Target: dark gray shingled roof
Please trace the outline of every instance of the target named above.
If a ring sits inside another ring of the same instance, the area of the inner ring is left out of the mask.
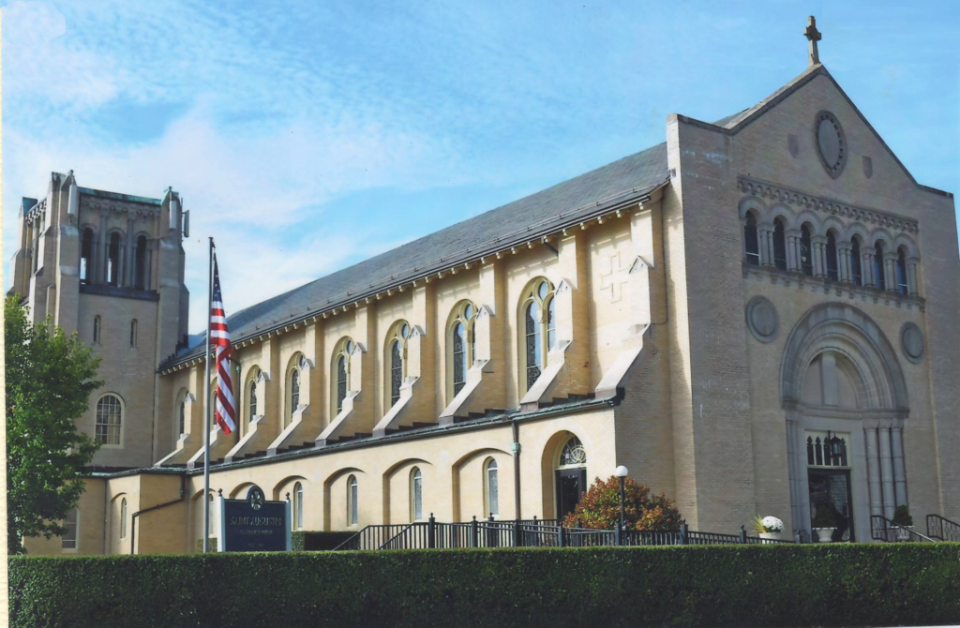
[[[489,251],[528,241],[539,234],[573,223],[596,212],[598,207],[650,192],[668,179],[666,144],[662,143],[650,148],[475,217],[456,224],[237,312],[227,319],[234,341],[259,334],[280,325],[354,301],[372,292],[469,260]],[[203,334],[196,344],[165,360],[163,368],[202,354]]]

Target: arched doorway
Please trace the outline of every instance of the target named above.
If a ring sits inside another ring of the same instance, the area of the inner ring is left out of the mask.
[[[895,351],[878,325],[863,312],[846,304],[827,304],[811,309],[792,330],[786,344],[781,371],[781,399],[786,412],[792,517],[794,527],[814,539],[826,533],[834,540],[869,541],[871,514],[892,518],[896,506],[907,503],[903,450],[903,423],[909,413],[906,385]]]
[[[573,435],[561,447],[556,463],[555,472],[556,500],[556,517],[562,520],[566,515],[574,511],[582,494],[588,489],[586,470],[587,459],[586,452],[579,438]]]

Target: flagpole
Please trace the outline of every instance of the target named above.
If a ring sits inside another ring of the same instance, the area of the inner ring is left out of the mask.
[[[204,483],[203,516],[204,523],[203,534],[203,553],[209,552],[210,506],[209,494],[210,490],[210,440],[211,418],[211,392],[210,388],[211,374],[211,318],[212,308],[214,243],[211,236],[209,242],[208,304],[207,309],[207,332],[205,342],[205,366],[206,370],[205,389],[204,436]]]

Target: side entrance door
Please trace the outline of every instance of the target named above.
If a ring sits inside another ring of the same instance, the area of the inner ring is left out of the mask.
[[[557,495],[556,500],[557,518],[561,520],[569,513],[573,512],[583,492],[587,489],[585,468],[574,468],[556,470],[556,487]]]
[[[810,468],[808,472],[808,480],[811,517],[814,518],[819,509],[826,509],[832,511],[837,522],[836,529],[833,534],[833,540],[855,542],[855,538],[850,475],[850,469],[836,469]]]

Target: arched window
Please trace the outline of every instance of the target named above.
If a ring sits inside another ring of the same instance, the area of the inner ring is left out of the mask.
[[[756,265],[760,265],[760,257],[758,235],[756,220],[753,214],[748,212],[744,229],[744,241],[746,260],[748,264]]]
[[[347,487],[348,491],[347,496],[347,517],[348,525],[358,525],[358,483],[355,474],[348,477]]]
[[[419,468],[414,467],[411,472],[410,500],[411,518],[414,521],[419,521],[423,519],[422,481],[422,474]]]
[[[258,413],[257,382],[257,377],[252,377],[248,385],[248,417],[251,421]]]
[[[826,266],[827,276],[829,280],[836,281],[839,279],[838,266],[838,258],[837,253],[836,238],[833,231],[829,231],[827,236],[826,251]]]
[[[522,308],[523,350],[521,354],[523,365],[522,380],[525,390],[529,390],[537,380],[546,364],[549,352],[556,344],[554,289],[551,283],[543,278],[531,283],[525,292],[525,298]]]
[[[114,286],[118,285],[119,281],[121,254],[121,235],[117,232],[113,232],[110,237],[108,247],[107,266],[106,271],[107,283]]]
[[[489,458],[486,464],[485,473],[485,484],[486,510],[490,515],[495,517],[499,515],[498,467],[496,462],[493,458]]]
[[[92,273],[91,273],[93,261],[94,241],[94,234],[93,229],[88,227],[84,229],[81,247],[80,272],[80,279],[81,283],[92,283]]]
[[[475,331],[475,326],[478,310],[470,301],[462,301],[455,307],[449,328],[449,337],[448,362],[450,366],[448,373],[451,384],[447,391],[451,401],[463,388],[466,382],[467,372],[476,360],[475,350],[476,346]]]
[[[810,276],[813,276],[813,263],[811,239],[809,228],[805,225],[801,229],[800,248],[801,268],[803,273]]]
[[[344,338],[338,344],[337,349],[334,353],[332,390],[333,412],[334,416],[339,415],[343,408],[343,403],[347,396],[349,388],[350,365],[351,355],[354,350],[354,343],[348,338]]]
[[[882,290],[886,289],[886,285],[884,267],[884,244],[882,240],[879,240],[875,245],[874,268],[874,279],[876,287]]]
[[[97,401],[96,415],[95,436],[97,442],[107,445],[119,445],[121,440],[122,408],[122,402],[116,395],[106,394]]]
[[[780,270],[787,270],[787,256],[786,251],[785,228],[782,218],[776,218],[774,225],[773,243],[774,253],[774,259],[775,267]]]
[[[137,238],[135,257],[135,288],[142,290],[146,288],[147,276],[147,240],[146,236],[142,235]]]
[[[126,538],[127,534],[127,516],[128,512],[127,499],[123,497],[121,501],[120,514],[120,538],[122,539]]]
[[[389,387],[389,406],[391,407],[399,401],[401,388],[406,374],[407,343],[411,333],[411,328],[407,322],[401,320],[393,324],[388,334],[387,347],[389,347],[388,375]]]
[[[66,516],[63,522],[63,526],[66,530],[61,539],[61,548],[65,550],[76,550],[78,537],[78,508],[73,508],[67,512]]]
[[[572,436],[566,443],[561,453],[559,463],[559,467],[578,467],[586,465],[587,459],[584,447],[578,437]]]
[[[908,282],[907,278],[905,252],[904,247],[899,247],[896,265],[897,283],[897,288],[901,295],[908,295]]]
[[[93,334],[93,343],[98,345],[101,341],[101,318],[98,314],[94,317]]]
[[[185,434],[186,414],[186,402],[185,398],[180,401],[178,413],[179,413],[179,429],[178,434],[180,435]]]
[[[851,241],[852,246],[850,262],[851,262],[851,278],[854,284],[858,286],[863,286],[862,271],[862,261],[861,254],[860,239],[858,236],[854,236]]]
[[[294,525],[294,530],[303,530],[304,510],[304,496],[302,483],[297,482],[294,487],[293,513]]]
[[[131,320],[130,333],[130,347],[135,348],[138,346],[138,323],[136,319]]]
[[[300,370],[298,366],[294,366],[290,371],[289,382],[289,394],[288,405],[285,420],[285,425],[288,425],[292,419],[293,414],[299,406],[300,398]]]

